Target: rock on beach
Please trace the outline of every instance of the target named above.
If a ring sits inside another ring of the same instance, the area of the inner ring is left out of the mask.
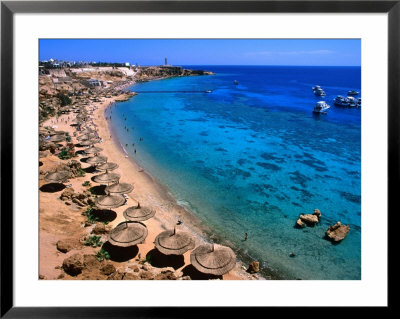
[[[84,268],[84,259],[82,255],[78,253],[77,253],[73,255],[65,259],[64,258],[63,264],[62,266],[65,272],[72,276],[75,276],[81,273],[83,268]]]

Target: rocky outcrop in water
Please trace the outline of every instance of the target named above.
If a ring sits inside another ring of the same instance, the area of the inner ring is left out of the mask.
[[[343,240],[347,235],[350,229],[349,225],[342,225],[340,221],[334,225],[329,227],[327,231],[326,232],[326,237],[333,242],[337,243]]]
[[[251,274],[253,274],[259,272],[260,268],[259,266],[259,262],[258,261],[254,261],[250,263],[248,268],[247,271],[248,272]]]
[[[314,210],[313,214],[301,214],[296,222],[296,227],[301,228],[303,228],[307,226],[315,226],[319,221],[322,215],[321,211],[318,209],[314,209]]]

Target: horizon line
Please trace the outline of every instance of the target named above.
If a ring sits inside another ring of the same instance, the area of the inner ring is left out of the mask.
[[[284,64],[176,64],[172,65],[173,64],[167,66],[177,66],[175,67],[182,66],[287,66],[308,67],[361,67],[361,65],[306,65]],[[81,61],[90,64],[94,62],[99,63],[111,63],[123,64],[126,62],[94,61],[89,62],[83,61]],[[166,65],[160,64],[140,64],[140,63],[137,65],[144,66],[164,66]],[[48,61],[46,60],[39,60],[39,62]],[[64,61],[68,61],[66,60],[61,60]]]

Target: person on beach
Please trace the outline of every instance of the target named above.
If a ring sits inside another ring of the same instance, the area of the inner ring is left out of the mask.
[[[248,238],[248,233],[245,233],[244,241],[245,239],[245,242]]]
[[[134,149],[134,153],[136,154],[136,149]]]

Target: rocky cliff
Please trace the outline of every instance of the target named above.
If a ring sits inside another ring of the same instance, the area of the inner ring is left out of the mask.
[[[139,81],[146,81],[157,78],[175,77],[180,76],[185,76],[206,75],[210,75],[214,74],[213,72],[201,70],[197,70],[185,69],[181,67],[177,66],[153,66],[149,67],[141,67],[135,77]]]

